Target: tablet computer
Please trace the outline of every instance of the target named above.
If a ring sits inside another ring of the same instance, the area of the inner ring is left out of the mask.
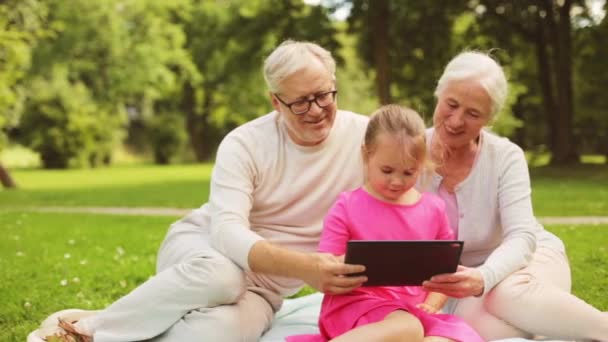
[[[366,266],[366,272],[352,275],[365,275],[369,279],[362,286],[418,286],[433,276],[438,274],[455,272],[458,266],[464,242],[451,240],[416,241],[412,240],[385,240],[381,241],[359,240],[350,240],[347,244],[345,263],[352,264],[360,264]]]

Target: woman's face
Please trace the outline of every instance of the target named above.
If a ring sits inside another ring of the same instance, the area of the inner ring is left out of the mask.
[[[439,94],[433,120],[435,129],[441,140],[448,148],[455,149],[467,147],[479,137],[481,129],[489,122],[491,113],[492,105],[491,99],[487,93],[478,82],[471,80],[450,82],[443,91]]]

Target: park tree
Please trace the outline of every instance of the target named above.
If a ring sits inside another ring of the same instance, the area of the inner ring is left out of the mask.
[[[575,99],[573,87],[573,70],[575,55],[573,50],[574,22],[587,13],[586,2],[574,0],[552,0],[536,1],[532,0],[522,1],[479,0],[470,2],[470,6],[475,9],[483,33],[494,37],[506,47],[511,47],[510,52],[516,58],[527,59],[527,51],[534,51],[534,64],[522,72],[534,72],[541,98],[545,124],[547,128],[547,144],[552,156],[551,163],[557,165],[579,162],[579,142],[575,136]]]
[[[300,0],[277,0],[267,1],[257,0],[255,1],[234,1],[224,2],[192,1],[188,16],[181,18],[187,38],[186,46],[200,75],[200,79],[190,79],[182,85],[179,111],[184,113],[187,132],[196,160],[205,161],[212,157],[218,143],[227,132],[238,125],[270,110],[261,70],[263,59],[280,41],[289,38],[315,41],[330,49],[337,49],[338,45],[334,37],[335,30],[328,17],[326,8],[319,6],[307,6]]]
[[[116,128],[111,125],[104,125],[99,122],[111,122],[112,114],[105,112],[92,98],[90,90],[80,81],[69,80],[67,67],[58,64],[53,71],[51,76],[32,79],[29,88],[31,93],[25,107],[25,113],[20,124],[23,140],[28,142],[29,147],[40,154],[43,165],[47,168],[65,168],[71,166],[87,165],[96,162],[91,158],[102,158],[106,155],[96,156],[95,151],[109,152],[113,145],[106,137],[112,137],[114,132],[108,132]]]
[[[608,47],[605,43],[606,36],[608,36],[608,21],[605,17],[600,19],[591,15],[588,21],[578,31],[574,47],[578,57],[575,62],[575,77],[574,82],[576,91],[575,96],[578,112],[576,116],[576,125],[579,129],[581,147],[583,151],[587,152],[603,154],[608,164],[608,98],[604,92],[608,87],[608,64],[604,61],[608,61]],[[608,6],[605,2],[604,7],[604,13]]]
[[[46,14],[46,7],[38,0],[7,0],[0,2],[0,114],[0,152],[7,145],[7,132],[18,124],[24,101],[24,89],[23,78],[30,66],[31,54],[36,42],[45,32],[44,25]],[[0,183],[6,188],[14,188],[16,185],[7,168],[0,163]]]
[[[358,38],[358,50],[366,68],[375,75],[377,97],[380,103],[403,103],[415,109],[428,119],[432,116],[435,100],[433,95],[436,83],[449,59],[462,50],[483,46],[484,36],[477,42],[468,41],[464,35],[475,22],[475,15],[468,6],[468,1],[448,1],[430,2],[385,0],[379,1],[357,0],[347,1],[341,0],[332,2],[335,11],[344,6],[352,7],[351,14],[348,18],[349,32]],[[516,95],[522,92],[521,86],[515,86],[507,107],[493,124],[492,129],[501,134],[509,135],[520,125],[520,121],[512,115],[508,109],[513,102]]]
[[[430,113],[433,107],[433,89],[445,63],[454,54],[454,47],[451,41],[452,27],[460,12],[467,9],[465,1],[448,1],[430,2],[383,0],[378,1],[362,0],[336,0],[330,2],[330,7],[337,10],[347,5],[352,10],[347,20],[350,33],[357,37],[359,54],[363,60],[366,69],[374,75],[377,96],[380,103],[402,102],[425,114]]]
[[[577,23],[588,14],[585,2],[576,0],[512,1],[489,0],[430,2],[402,1],[335,0],[328,2],[335,8],[351,6],[351,14],[348,20],[351,33],[359,37],[359,51],[369,69],[375,73],[377,95],[382,103],[393,102],[404,102],[424,113],[430,112],[433,101],[432,90],[443,66],[457,52],[463,49],[479,49],[487,51],[499,47],[493,54],[507,67],[512,79],[512,96],[509,101],[517,111],[514,116],[506,111],[499,118],[498,126],[509,132],[516,128],[522,120],[537,120],[545,129],[528,130],[532,134],[546,133],[546,139],[554,164],[565,164],[578,161],[579,149],[575,126],[573,80],[573,62],[576,58],[572,50],[574,32],[578,29]],[[541,122],[538,117],[539,105],[544,115]]]
[[[55,36],[40,41],[34,52],[33,63],[30,73],[31,84],[46,84],[52,89],[43,96],[30,92],[23,120],[29,123],[23,127],[33,131],[22,132],[23,141],[40,152],[44,167],[94,166],[110,162],[111,152],[123,137],[127,119],[127,109],[139,116],[149,115],[155,101],[172,96],[181,83],[181,79],[196,71],[182,46],[185,39],[180,27],[173,23],[173,15],[183,6],[183,1],[153,2],[143,0],[73,1],[46,0],[49,10],[49,24]],[[94,143],[81,145],[77,154],[68,148],[64,150],[62,141],[51,142],[52,138],[72,134],[75,127],[88,128],[82,135],[89,135]],[[86,110],[69,113],[68,109],[74,110],[73,101],[62,94],[76,89],[83,97],[82,104]],[[34,137],[46,136],[41,130],[51,128],[59,133],[41,140]],[[47,127],[32,124],[45,115]],[[53,112],[46,116],[42,111]],[[42,141],[49,145],[39,145]]]

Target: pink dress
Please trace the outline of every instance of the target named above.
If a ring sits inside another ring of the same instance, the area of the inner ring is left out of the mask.
[[[343,192],[326,217],[318,251],[341,255],[345,253],[347,240],[453,240],[453,232],[449,225],[442,200],[431,193],[423,193],[421,199],[413,205],[402,205],[383,202],[371,196],[364,189],[360,188],[351,192]],[[484,340],[468,324],[456,316],[444,314],[429,314],[415,307],[425,300],[426,292],[420,287],[410,286],[400,287],[360,287],[345,295],[324,295],[319,322],[319,327],[322,335],[301,335],[288,337],[286,341],[324,341],[338,336],[359,326],[380,321],[393,311],[400,310],[408,311],[420,320],[424,328],[425,336],[441,336],[457,341],[475,342]]]

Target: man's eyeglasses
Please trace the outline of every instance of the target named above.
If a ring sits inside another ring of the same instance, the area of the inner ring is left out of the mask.
[[[325,108],[335,102],[337,90],[330,91],[316,95],[311,99],[304,99],[296,101],[289,103],[284,102],[276,93],[274,95],[280,102],[291,110],[293,114],[299,115],[307,113],[309,111],[313,101],[321,108]]]

